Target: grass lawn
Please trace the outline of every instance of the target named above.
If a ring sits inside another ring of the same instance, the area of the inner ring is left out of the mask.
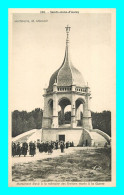
[[[32,162],[22,163],[15,164],[12,168],[12,179],[17,182],[22,181],[56,181],[60,182],[73,181],[79,182],[84,181],[111,181],[111,149],[109,148],[93,148],[95,149],[87,148],[89,149],[81,150],[82,149],[77,150],[73,153],[71,153],[66,155],[53,158],[52,157],[42,160],[37,160]]]

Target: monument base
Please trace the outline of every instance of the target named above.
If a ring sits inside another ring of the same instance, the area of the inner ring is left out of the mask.
[[[42,129],[42,136],[41,140],[45,142],[48,141],[57,141],[72,142],[73,140],[74,146],[88,146],[92,147],[97,146],[104,147],[106,143],[110,144],[110,137],[106,134],[103,132],[99,130],[91,129],[93,130],[87,130],[83,128],[73,128],[69,127],[71,128],[50,128]]]

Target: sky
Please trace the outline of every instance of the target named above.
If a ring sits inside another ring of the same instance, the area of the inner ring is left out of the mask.
[[[65,26],[69,25],[71,27],[70,36],[70,50],[71,60],[73,64],[82,74],[85,80],[91,88],[92,99],[91,100],[91,110],[95,112],[100,112],[104,110],[112,110],[115,103],[115,38],[115,28],[112,13],[108,11],[109,12],[89,13],[69,14],[52,14],[48,13],[44,14],[36,13],[14,13],[12,19],[12,31],[11,42],[12,44],[10,54],[9,77],[10,97],[11,110],[23,110],[30,111],[36,108],[43,108],[44,103],[43,96],[43,88],[47,87],[51,76],[61,65],[63,61],[65,52],[66,36]],[[34,20],[34,22],[30,21]]]

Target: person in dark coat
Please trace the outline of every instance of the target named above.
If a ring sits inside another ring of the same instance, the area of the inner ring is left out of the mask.
[[[33,143],[33,157],[36,153],[36,145],[37,144]]]
[[[16,145],[13,141],[12,143],[12,156],[14,157],[16,154]]]
[[[49,142],[48,145],[48,154],[51,154],[52,152],[52,147],[53,149],[52,143]]]
[[[29,149],[29,154],[32,156],[34,156],[36,152],[34,151],[36,150],[35,143],[31,142],[29,143],[29,147],[30,151]]]
[[[72,140],[72,147],[74,147],[74,142]]]
[[[52,140],[51,142],[51,146],[52,152],[54,147],[54,142]]]
[[[48,142],[44,143],[44,152],[47,153],[48,151]]]
[[[32,150],[33,147],[32,143],[33,145],[32,140],[29,144],[29,155],[32,155]]]
[[[39,145],[39,151],[41,154],[44,150],[44,143],[41,142]]]
[[[39,141],[38,143],[37,141],[37,147],[39,150],[40,145]]]
[[[18,142],[17,145],[17,156],[18,154],[20,158],[21,153],[21,149],[20,142]]]
[[[42,145],[42,149],[44,153],[45,151],[45,143],[43,141]]]
[[[42,149],[41,145],[42,147],[42,143],[39,143],[39,148],[38,146],[39,150],[40,154],[41,152],[41,147]]]
[[[65,147],[64,142],[60,142],[60,145],[61,153],[64,153],[64,149]]]
[[[68,142],[66,142],[66,150],[69,146],[68,145]]]
[[[55,144],[55,148],[57,151],[58,147],[58,141],[56,141]]]
[[[28,145],[25,141],[22,146],[22,153],[24,156],[25,157],[27,155]]]
[[[36,154],[36,150],[37,144],[35,140],[34,145],[35,154]]]

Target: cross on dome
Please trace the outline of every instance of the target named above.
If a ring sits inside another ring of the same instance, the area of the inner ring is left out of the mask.
[[[69,33],[71,26],[70,28],[68,24],[65,28],[66,28],[66,32]]]
[[[70,28],[68,24],[65,28],[66,28],[67,37],[66,40],[66,45],[68,45],[69,41],[69,33],[71,26]]]

